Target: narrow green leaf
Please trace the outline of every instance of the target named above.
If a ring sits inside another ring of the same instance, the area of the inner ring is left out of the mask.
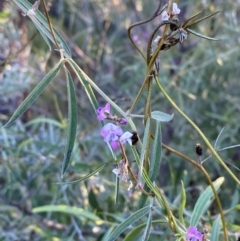
[[[102,241],[108,241],[109,238],[111,234],[114,229],[114,226],[111,226],[105,233],[101,240]]]
[[[148,147],[148,143],[149,137],[148,139],[150,128],[150,118],[147,118],[144,134],[143,139],[142,147],[140,157],[139,175],[138,179],[140,183],[141,181],[141,179],[143,167],[146,151],[147,145]]]
[[[152,213],[150,210],[148,218],[146,225],[146,227],[144,231],[143,238],[142,236],[142,241],[146,241],[148,240],[150,236],[150,232],[152,224]]]
[[[62,66],[62,62],[60,60],[54,67],[39,83],[33,90],[26,98],[17,109],[14,113],[10,119],[5,125],[4,127],[7,127],[11,125],[25,112],[40,95],[51,81],[55,77]]]
[[[138,181],[139,183],[143,183],[142,182],[141,178],[142,180],[143,165],[146,151],[147,145],[148,136],[150,127],[150,118],[148,118],[146,122],[146,123],[143,140],[141,152],[140,156],[140,160],[139,157],[135,160],[139,160],[137,163],[139,168]],[[138,203],[138,208],[136,209],[141,209],[145,204],[148,198],[148,196],[142,192]],[[144,185],[144,190],[147,192],[151,191],[150,190],[149,186]]]
[[[144,223],[131,230],[128,234],[124,239],[124,241],[130,241],[137,240],[137,238],[143,229],[146,225],[146,223]],[[152,224],[167,224],[167,221],[165,220],[161,220],[162,219],[158,220],[154,220],[153,219]]]
[[[47,39],[46,41],[46,36],[55,44],[46,18],[39,10],[36,11],[36,15],[33,17],[31,17],[31,19],[38,30],[43,37],[46,43],[47,43],[49,47],[50,45]],[[70,57],[72,56],[71,51],[67,43],[66,42],[56,29],[53,26],[53,28],[55,35],[56,38],[61,48],[65,50],[64,54],[66,57]],[[18,5],[25,14],[32,8],[32,4],[25,0],[12,0],[14,1],[16,5]]]
[[[138,210],[142,208],[143,208],[146,203],[146,202],[149,197],[150,196],[148,196],[142,192],[139,199],[137,209]],[[150,192],[151,190],[149,186],[148,185],[144,185],[144,189],[146,192]]]
[[[221,11],[217,11],[204,17],[197,20],[186,26],[186,28],[192,27],[193,26],[211,17],[215,15]]]
[[[145,207],[139,210],[134,213],[120,224],[112,233],[108,240],[109,241],[115,241],[118,236],[122,233],[131,225],[145,215],[150,211],[150,207],[148,206],[149,207]]]
[[[184,28],[185,30],[186,25],[187,27],[189,22],[190,22],[197,17],[203,13],[205,11],[202,11],[194,15],[188,19],[186,21],[182,26],[182,28]]]
[[[190,226],[197,226],[198,223],[201,217],[209,207],[211,204],[214,194],[212,190],[210,184],[206,189],[201,195],[198,199],[195,205],[191,218],[190,222]],[[224,181],[224,177],[221,177],[219,178],[212,183],[217,191]]]
[[[54,119],[47,118],[43,118],[39,117],[27,122],[24,126],[25,127],[32,125],[40,125],[44,123],[55,126],[62,129],[63,127],[64,129],[64,125],[58,121]]]
[[[87,76],[88,77],[79,67],[72,59],[69,59],[68,62],[71,66],[73,70],[74,70],[80,81],[83,86],[84,86],[85,90],[86,93],[95,112],[97,111],[98,105],[97,100],[95,96],[91,86],[86,80]]]
[[[184,210],[186,203],[186,194],[184,186],[184,184],[181,180],[182,189],[181,187],[181,202],[179,210],[179,219],[182,224],[185,225],[183,216]]]
[[[157,207],[158,206],[153,206],[152,209],[159,215],[164,215],[161,208]]]
[[[219,41],[220,39],[213,38],[203,35],[192,30],[188,28],[187,27],[187,31],[198,37],[213,41]]]
[[[76,133],[78,117],[77,119],[77,106],[75,92],[72,78],[68,70],[66,70],[67,87],[68,91],[68,118],[67,137],[65,149],[64,160],[63,162],[61,176],[63,177],[64,174],[68,166],[70,161],[71,155],[74,145]]]
[[[156,127],[154,139],[152,151],[152,155],[150,163],[149,176],[151,181],[154,182],[156,179],[160,169],[161,162],[162,144],[161,124],[158,120],[156,123]]]
[[[223,127],[220,132],[215,142],[214,147],[215,150],[218,150],[217,145],[218,147],[218,142],[223,131],[225,127]]]
[[[118,203],[119,189],[119,179],[116,174],[115,190],[115,203],[116,207],[118,207]]]
[[[174,116],[174,114],[170,115],[166,113],[159,111],[153,111],[151,114],[152,119],[155,119],[157,121],[164,122],[168,122],[172,120]]]
[[[144,180],[146,183],[146,185],[144,185],[144,190],[146,190],[145,186],[147,185],[150,189],[151,190],[155,193],[157,199],[161,206],[161,208],[164,208],[164,202],[159,191],[153,184],[149,178],[148,174],[146,172],[144,168],[143,170],[143,174],[142,172]],[[139,166],[141,161],[140,160],[139,156],[134,146],[131,146],[132,151],[137,164]],[[147,198],[147,196],[146,195],[142,193],[140,198],[141,200],[143,194],[144,195],[146,200]],[[144,206],[145,203],[143,202],[144,203],[140,204]],[[139,205],[138,205],[139,208],[141,206]]]
[[[92,176],[101,171],[108,163],[106,163],[102,165],[98,168],[92,172],[85,176],[79,179],[72,181],[67,182],[55,183],[58,184],[62,184],[60,185],[65,184],[72,184],[80,182],[90,178]]]
[[[80,208],[68,206],[66,205],[44,205],[46,206],[42,206],[38,207],[32,209],[33,213],[50,212],[57,212],[73,215],[79,218],[85,218],[95,222],[98,221],[102,221],[99,217],[93,214],[93,213]]]
[[[211,229],[211,234],[210,241],[218,241],[219,239],[220,223],[220,214],[215,220],[213,224],[212,231]]]

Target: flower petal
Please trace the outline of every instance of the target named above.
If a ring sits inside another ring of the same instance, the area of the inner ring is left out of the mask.
[[[179,14],[181,10],[179,9],[176,3],[173,3],[172,9],[173,7],[172,12],[172,14],[175,15]]]
[[[123,134],[123,130],[118,126],[111,123],[107,123],[106,126],[105,124],[101,130],[101,134],[104,139],[104,141],[110,142],[111,141],[117,141],[119,137]]]
[[[169,20],[169,16],[167,12],[168,11],[163,11],[161,15],[162,22]]]
[[[105,120],[103,119],[107,118],[108,115],[110,115],[110,110],[111,108],[110,103],[107,103],[105,107],[99,107],[97,110],[97,115],[98,113],[97,119],[100,120]]]
[[[132,142],[131,138],[133,135],[133,134],[129,132],[125,132],[120,138],[119,141],[123,144],[125,144],[127,141],[131,146],[132,144]]]

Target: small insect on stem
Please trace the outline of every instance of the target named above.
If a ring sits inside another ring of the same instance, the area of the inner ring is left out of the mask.
[[[202,152],[202,148],[200,144],[198,143],[196,143],[195,147],[195,151],[198,156],[198,163],[201,164]]]
[[[136,145],[138,141],[139,137],[138,139],[138,135],[136,131],[133,131],[132,134],[133,134],[131,138],[132,142],[132,145]]]

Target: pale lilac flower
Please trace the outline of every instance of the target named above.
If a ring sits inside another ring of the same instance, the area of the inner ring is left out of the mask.
[[[119,139],[119,141],[122,143],[120,144],[125,144],[127,142],[131,145],[132,145],[132,141],[131,136],[132,138],[133,134],[127,131],[128,132],[126,132],[122,135],[121,136]]]
[[[161,15],[162,22],[167,21],[168,21],[170,16],[168,15],[167,11],[163,11]]]
[[[106,124],[101,130],[101,134],[104,139],[104,141],[108,142],[117,141],[118,141],[120,136],[123,134],[123,130],[118,126],[114,124],[110,123]]]
[[[109,116],[110,114],[110,107],[111,109],[110,103],[107,103],[105,107],[99,107],[97,110],[97,115],[98,113],[97,119],[101,121],[102,120],[103,120]]]
[[[172,8],[172,14],[174,15],[178,15],[179,14],[181,10],[179,9],[176,3],[173,3]]]
[[[203,235],[202,233],[198,231],[196,227],[190,227],[189,229],[188,227],[186,241],[202,241]]]

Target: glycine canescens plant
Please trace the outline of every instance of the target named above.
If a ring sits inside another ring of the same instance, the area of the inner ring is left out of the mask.
[[[60,55],[59,61],[34,89],[20,105],[6,124],[5,128],[13,124],[19,116],[23,114],[41,94],[62,68],[65,73],[67,82],[68,102],[68,115],[67,134],[64,158],[62,166],[61,177],[63,178],[71,160],[71,155],[73,150],[78,123],[76,97],[72,76],[72,71],[76,75],[89,99],[89,106],[93,107],[97,120],[102,124],[99,128],[99,136],[103,141],[112,154],[112,160],[107,161],[97,169],[81,179],[68,182],[64,182],[60,184],[69,184],[86,180],[110,164],[115,166],[112,171],[116,176],[116,206],[118,201],[119,187],[123,187],[120,182],[129,182],[128,191],[138,193],[139,203],[136,211],[130,215],[118,225],[114,224],[103,240],[119,240],[120,235],[128,233],[123,240],[151,240],[152,227],[156,224],[163,225],[169,236],[164,240],[184,240],[188,241],[221,240],[229,240],[229,234],[221,202],[217,192],[224,180],[224,176],[212,181],[204,167],[206,160],[202,160],[202,148],[200,144],[196,144],[197,160],[193,160],[186,155],[162,143],[162,123],[171,121],[175,116],[162,112],[160,104],[158,110],[152,110],[151,104],[153,88],[157,88],[158,90],[172,106],[189,124],[200,136],[214,158],[225,170],[229,178],[230,176],[239,186],[240,180],[229,168],[222,159],[219,153],[222,149],[217,149],[217,145],[213,146],[202,131],[174,101],[166,91],[160,77],[164,59],[161,58],[162,50],[166,52],[170,49],[187,42],[190,34],[194,35],[206,41],[218,41],[218,39],[204,35],[192,29],[197,25],[206,20],[215,16],[219,11],[207,13],[202,9],[182,23],[179,19],[182,10],[176,3],[170,0],[164,5],[163,1],[159,1],[157,8],[153,10],[153,15],[146,20],[140,21],[129,26],[128,31],[129,43],[138,51],[146,65],[147,70],[137,94],[130,108],[126,112],[108,96],[76,63],[71,56],[71,51],[64,39],[54,27],[51,22],[46,7],[45,0],[38,0],[33,5],[25,0],[13,0],[27,18],[29,17],[47,44],[51,48],[50,40],[54,45]],[[159,174],[162,156],[162,147],[187,161],[204,175],[206,181],[209,185],[200,195],[190,216],[186,214],[186,192],[182,182],[178,212],[174,212],[172,207],[161,187],[157,184],[156,179]],[[136,36],[132,36],[132,29],[151,22],[157,19],[158,25],[150,34],[146,44],[146,50],[142,50],[136,43]],[[211,224],[207,218],[208,227],[212,225],[211,230],[206,230],[201,221],[204,213],[208,210],[213,199],[216,200],[219,215],[211,217]],[[134,114],[134,110],[145,89],[147,93],[143,113],[140,115]],[[141,118],[144,129],[143,137],[138,133],[141,127],[136,124],[135,120]],[[98,106],[99,99],[95,97],[96,92],[105,102],[105,106]],[[141,226],[135,228],[133,224],[140,220],[145,220]],[[45,16],[38,10],[41,3]],[[135,161],[130,161],[129,156],[133,156]],[[112,114],[112,108],[118,115]],[[157,221],[152,218],[158,216]]]

